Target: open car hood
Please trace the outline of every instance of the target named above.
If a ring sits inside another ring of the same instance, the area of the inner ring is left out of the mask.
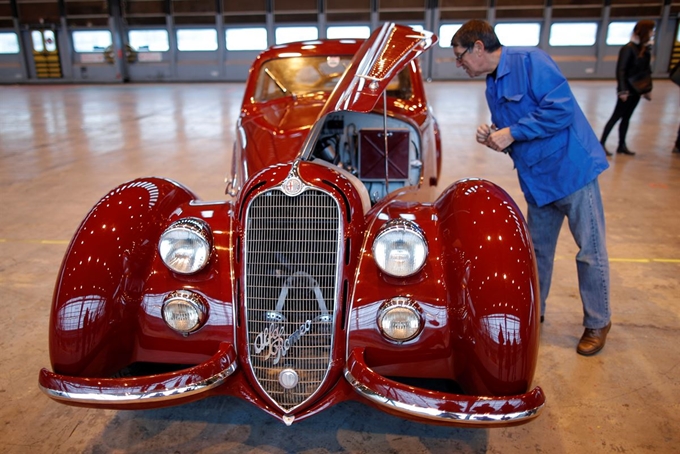
[[[336,86],[319,117],[320,118],[333,111],[346,110],[360,112],[368,112],[372,111],[393,77],[414,59],[437,42],[437,36],[430,31],[419,31],[407,26],[390,23],[386,23],[380,28],[375,30],[356,53],[352,62]]]

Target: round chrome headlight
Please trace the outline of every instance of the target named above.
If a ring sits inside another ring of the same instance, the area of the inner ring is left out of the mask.
[[[159,254],[165,265],[173,271],[182,274],[190,274],[201,270],[208,263],[212,247],[212,236],[209,227],[204,221],[194,218],[185,218],[172,223],[161,235],[158,246]]]
[[[395,219],[388,222],[378,234],[373,244],[373,253],[374,259],[381,270],[387,274],[397,277],[406,277],[417,273],[423,266],[427,257],[428,251],[426,240],[420,228],[412,222],[401,219]]]
[[[415,302],[408,298],[404,297],[395,297],[383,304],[379,310],[377,322],[380,330],[384,336],[391,340],[399,342],[404,342],[415,338],[420,332],[422,328],[423,322],[419,306]]]
[[[171,293],[167,296],[162,307],[162,315],[163,319],[168,326],[179,333],[186,335],[195,331],[203,325],[207,318],[207,306],[203,298],[199,294],[184,290]]]

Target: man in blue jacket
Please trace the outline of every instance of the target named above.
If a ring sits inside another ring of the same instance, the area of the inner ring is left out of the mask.
[[[541,299],[541,322],[544,316],[551,280],[556,245],[563,220],[567,218],[570,230],[579,249],[576,259],[580,293],[583,305],[585,330],[576,350],[579,354],[590,356],[600,351],[604,346],[611,323],[608,253],[606,249],[604,212],[597,178],[608,166],[604,150],[576,101],[566,79],[548,54],[537,48],[510,48],[502,46],[490,24],[481,20],[470,20],[454,34],[451,42],[458,67],[463,67],[470,77],[486,75],[486,96],[493,124],[478,126],[476,140],[496,151],[509,154],[513,161],[528,205],[527,220],[537,259]]]

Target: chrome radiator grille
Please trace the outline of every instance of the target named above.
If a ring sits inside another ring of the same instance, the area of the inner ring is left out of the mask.
[[[248,352],[253,373],[264,391],[283,409],[287,411],[301,404],[318,389],[329,369],[333,342],[333,324],[336,305],[340,222],[340,210],[335,200],[321,191],[308,190],[297,196],[291,197],[276,189],[260,195],[252,201],[247,211],[245,239],[245,300],[248,337]]]

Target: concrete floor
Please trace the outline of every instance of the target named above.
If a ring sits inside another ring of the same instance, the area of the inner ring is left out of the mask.
[[[560,239],[551,295],[544,324],[535,383],[543,387],[549,401],[541,417],[526,425],[502,429],[458,429],[407,422],[353,402],[341,404],[309,420],[287,427],[248,404],[230,397],[217,397],[184,406],[150,411],[115,411],[75,408],[55,403],[40,392],[37,385],[38,369],[48,365],[48,317],[54,280],[69,239],[89,209],[112,188],[134,177],[152,175],[170,177],[187,185],[206,200],[221,199],[243,88],[242,84],[185,84],[94,86],[0,86],[0,287],[2,314],[0,324],[0,452],[5,453],[300,453],[527,453],[668,453],[680,450],[680,156],[670,154],[680,118],[679,89],[668,81],[657,81],[652,102],[641,101],[630,128],[628,144],[638,156],[613,156],[610,169],[599,178],[605,203],[612,282],[613,325],[605,350],[590,359],[574,353],[582,328],[574,258],[576,249],[566,227]],[[445,184],[466,176],[485,177],[501,185],[524,206],[510,159],[474,143],[475,126],[489,120],[481,81],[427,84],[428,92],[443,131]],[[574,81],[571,86],[598,135],[613,109],[615,90],[613,81]],[[610,148],[616,148],[616,129],[610,138]]]

